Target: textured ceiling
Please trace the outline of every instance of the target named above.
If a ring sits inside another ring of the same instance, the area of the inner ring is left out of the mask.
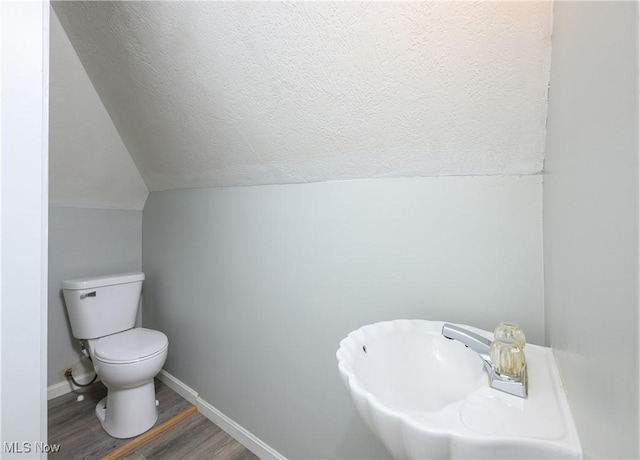
[[[414,2],[410,3],[218,2],[54,2],[54,7],[96,89],[150,191],[211,186],[249,185],[402,176],[534,174],[542,170],[545,139],[546,101],[550,60],[551,2]]]

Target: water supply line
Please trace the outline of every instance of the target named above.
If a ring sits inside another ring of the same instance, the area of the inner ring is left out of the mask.
[[[75,386],[80,387],[87,387],[94,383],[98,376],[96,372],[91,382],[86,383],[82,384],[77,382],[74,378],[72,374],[73,368],[68,368],[65,372],[65,377],[71,381]],[[92,359],[87,349],[84,341],[80,339],[80,344],[82,351],[83,355],[86,357],[92,362]]]

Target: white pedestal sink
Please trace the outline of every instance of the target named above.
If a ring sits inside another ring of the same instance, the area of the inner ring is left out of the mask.
[[[441,333],[443,322],[418,320],[396,320],[365,326],[350,333],[340,344],[337,354],[339,371],[361,417],[380,439],[395,458],[432,459],[576,459],[582,457],[581,447],[552,354],[549,348],[526,344],[529,380],[529,396],[524,399],[489,388],[487,373],[479,356],[459,342],[445,339]],[[462,326],[491,340],[492,333],[468,326]]]

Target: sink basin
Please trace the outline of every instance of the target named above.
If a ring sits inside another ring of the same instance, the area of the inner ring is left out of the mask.
[[[337,354],[339,372],[362,419],[381,440],[395,458],[436,459],[449,458],[498,459],[522,459],[582,458],[581,448],[555,363],[550,349],[530,344],[526,346],[529,380],[529,397],[524,399],[490,388],[483,362],[477,354],[459,342],[444,338],[441,333],[443,322],[419,320],[396,320],[365,326],[350,333],[340,344]],[[473,327],[460,325],[491,340],[493,334]]]

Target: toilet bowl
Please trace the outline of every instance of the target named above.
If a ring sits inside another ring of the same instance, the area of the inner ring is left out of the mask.
[[[86,344],[96,372],[109,392],[96,406],[96,415],[105,431],[114,438],[128,438],[136,436],[148,430],[156,423],[158,415],[154,379],[166,361],[168,350],[168,339],[162,332],[145,328],[134,328],[144,274],[140,273],[124,274],[64,281],[62,287],[73,333],[76,338],[83,339]]]
[[[129,438],[146,431],[156,423],[158,417],[155,393],[154,377],[158,374],[166,360],[168,348],[168,338],[162,333],[151,329],[136,328],[98,339],[89,340],[89,351],[92,357],[95,370],[108,390],[107,396],[96,405],[96,414],[106,432],[115,438]]]

